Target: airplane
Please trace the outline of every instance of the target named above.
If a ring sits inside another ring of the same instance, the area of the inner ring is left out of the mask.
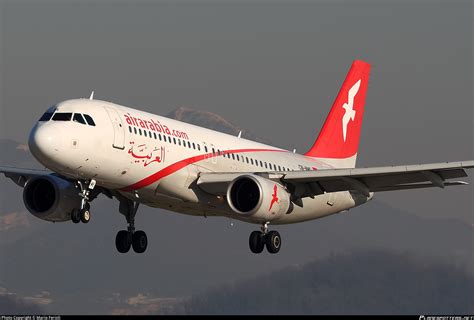
[[[463,185],[468,183],[452,179],[467,177],[466,169],[474,168],[474,160],[441,163],[361,168],[355,168],[371,64],[355,59],[347,75],[318,136],[308,152],[301,154],[231,135],[93,98],[72,99],[60,102],[48,108],[31,130],[28,140],[28,145],[33,155],[47,170],[26,169],[1,166],[0,172],[23,188],[24,205],[30,213],[40,219],[53,222],[67,221],[87,223],[91,220],[90,204],[100,193],[119,202],[119,211],[126,219],[128,229],[118,231],[115,241],[117,252],[126,253],[132,248],[137,253],[145,253],[148,243],[146,232],[135,229],[135,218],[140,204],[184,214],[207,217],[220,216],[260,225],[260,230],[253,231],[248,238],[251,253],[259,254],[266,248],[268,252],[274,254],[280,251],[282,240],[277,230],[269,230],[269,225],[291,224],[319,218],[345,211],[369,202],[376,192]]]

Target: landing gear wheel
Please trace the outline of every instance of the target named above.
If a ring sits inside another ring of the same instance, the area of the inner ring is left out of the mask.
[[[80,214],[80,210],[78,209],[74,209],[71,213],[71,218],[72,222],[76,224],[80,222],[81,220]]]
[[[249,245],[250,249],[253,253],[258,254],[262,252],[264,248],[265,244],[265,238],[263,233],[259,231],[254,231],[250,234],[249,241]]]
[[[80,219],[83,223],[87,223],[89,222],[91,218],[90,209],[90,205],[88,204],[86,204],[84,208],[80,210]]]
[[[281,245],[281,239],[280,234],[276,231],[269,231],[265,236],[265,241],[266,247],[268,252],[274,254],[279,252]]]
[[[130,250],[132,243],[132,236],[128,231],[122,230],[117,233],[115,241],[116,246],[117,250],[121,253],[126,253]]]
[[[147,238],[146,233],[143,231],[136,231],[132,236],[132,244],[133,250],[137,253],[142,253],[146,250],[148,241]]]

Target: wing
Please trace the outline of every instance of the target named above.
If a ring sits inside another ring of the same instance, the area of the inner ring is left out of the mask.
[[[434,187],[444,188],[446,186],[469,184],[462,181],[448,181],[452,179],[467,177],[465,169],[474,168],[474,159],[470,161],[398,166],[348,169],[336,169],[309,171],[274,172],[254,173],[275,181],[279,181],[287,186],[294,199],[313,196],[327,192],[331,192],[355,190],[367,196],[371,192],[375,192],[410,189]],[[207,192],[218,195],[225,195],[229,183],[237,177],[246,173],[202,173],[197,182],[198,186]]]
[[[46,175],[53,173],[52,171],[35,169],[31,169],[19,168],[4,166],[0,166],[0,173],[2,173],[13,181],[21,187],[24,187],[29,178],[37,176]]]

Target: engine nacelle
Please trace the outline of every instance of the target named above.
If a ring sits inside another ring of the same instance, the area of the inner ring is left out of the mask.
[[[275,220],[290,211],[290,195],[283,186],[275,182],[256,175],[249,174],[240,176],[233,180],[228,187],[227,192],[227,200],[229,205],[233,211],[252,220],[260,222],[265,222]]]
[[[53,175],[46,175],[33,178],[29,180],[24,188],[23,195],[23,201],[28,211],[35,216],[43,220],[56,222],[63,221],[67,221],[71,219],[71,212],[74,210],[79,210],[81,205],[81,198],[78,194],[78,191],[72,183],[68,181]]]

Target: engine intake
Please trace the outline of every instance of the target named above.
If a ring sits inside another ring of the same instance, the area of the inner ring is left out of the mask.
[[[68,181],[53,175],[41,176],[30,179],[24,188],[23,195],[23,199],[25,206],[30,213],[43,220],[56,222],[63,221],[67,221],[71,219],[71,211],[80,209],[81,201],[78,191],[72,183]]]
[[[260,222],[265,222],[277,219],[290,211],[290,195],[282,185],[271,180],[263,178],[259,176],[250,174],[240,176],[233,180],[229,185],[227,191],[227,202],[233,211],[241,215],[246,216],[253,220]]]

